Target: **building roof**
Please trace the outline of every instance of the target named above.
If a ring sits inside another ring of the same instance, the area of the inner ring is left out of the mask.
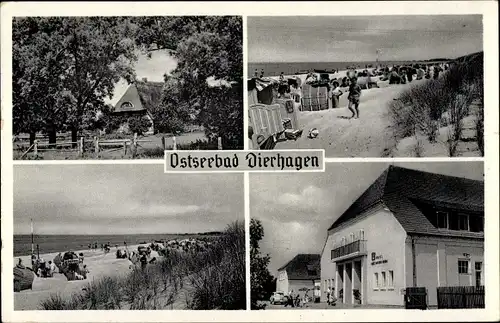
[[[450,232],[443,230],[439,230],[432,225],[428,219],[416,205],[423,203],[476,213],[484,213],[484,182],[480,181],[402,168],[390,165],[373,183],[332,225],[329,230],[336,228],[354,218],[378,203],[383,203],[394,215],[405,231],[409,233],[473,237],[481,236],[483,234],[472,232]]]
[[[135,81],[133,84],[130,84],[126,91],[116,104],[113,111],[115,113],[131,112],[150,111],[160,104],[162,97],[164,83],[160,82]],[[131,105],[123,105],[123,104],[130,101]]]
[[[289,280],[315,280],[320,279],[320,262],[321,256],[318,254],[299,254],[290,261],[285,265],[278,269],[279,271],[286,270],[287,274]]]

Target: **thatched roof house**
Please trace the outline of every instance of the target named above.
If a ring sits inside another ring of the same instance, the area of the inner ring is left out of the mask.
[[[148,132],[149,133],[154,133],[154,122],[152,114],[153,109],[157,107],[160,104],[162,97],[164,82],[148,82],[146,78],[141,81],[135,81],[132,85],[131,83],[125,92],[115,105],[112,114],[119,116],[143,116],[151,121],[152,125]],[[128,125],[124,124],[120,127],[120,131],[127,132]]]

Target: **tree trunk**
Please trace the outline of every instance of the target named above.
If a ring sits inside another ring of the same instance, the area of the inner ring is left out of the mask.
[[[77,147],[78,135],[78,130],[76,128],[72,128],[71,131],[71,136],[72,148],[76,148]]]
[[[56,148],[56,144],[55,146],[56,140],[56,130],[52,128],[48,132],[49,140],[49,144],[55,144],[48,147],[52,148]]]
[[[33,145],[36,138],[36,132],[30,132],[29,134],[29,138],[30,146]]]

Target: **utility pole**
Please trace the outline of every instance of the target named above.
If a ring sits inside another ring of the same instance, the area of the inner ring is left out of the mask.
[[[35,254],[34,253],[34,236],[33,223],[33,219],[31,219],[31,255]]]

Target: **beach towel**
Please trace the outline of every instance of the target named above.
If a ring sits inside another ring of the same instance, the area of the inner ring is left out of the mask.
[[[14,278],[14,292],[19,292],[23,290],[30,289],[32,288],[33,283],[35,276],[35,275],[32,271],[27,268],[23,266],[17,266],[13,268]]]

